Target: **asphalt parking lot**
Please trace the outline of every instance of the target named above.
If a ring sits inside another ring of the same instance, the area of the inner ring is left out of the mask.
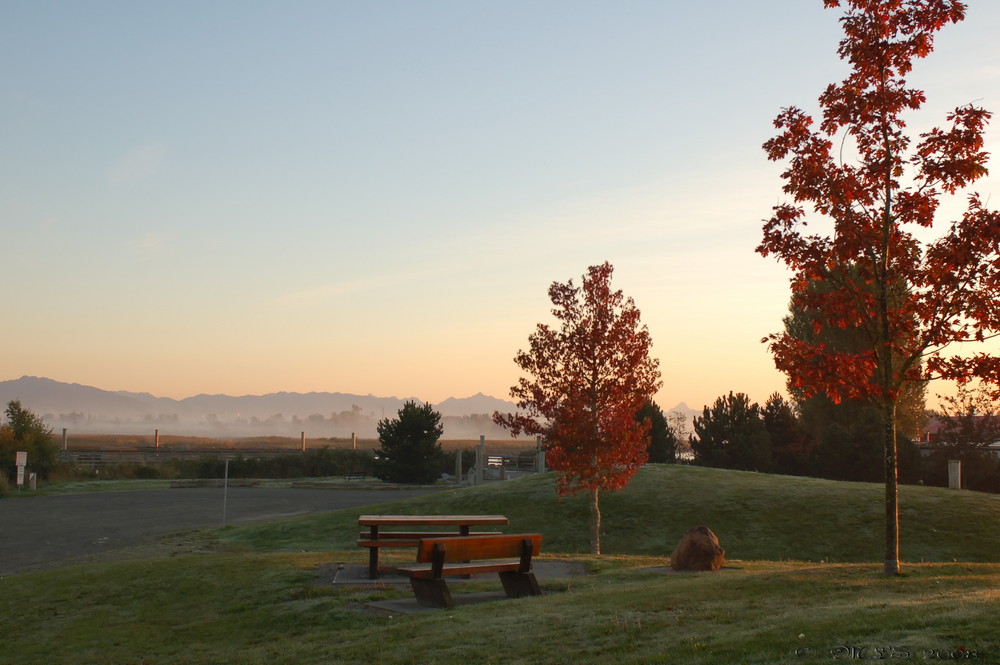
[[[167,534],[194,529],[222,527],[224,514],[228,525],[270,520],[399,500],[428,493],[428,490],[301,489],[253,488],[237,488],[192,488],[131,491],[0,499],[0,576],[88,561],[119,550],[152,542]]]

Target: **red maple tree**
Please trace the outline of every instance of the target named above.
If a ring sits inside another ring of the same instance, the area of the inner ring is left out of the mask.
[[[620,290],[611,290],[612,265],[607,262],[589,268],[579,288],[571,280],[566,283],[553,282],[548,291],[559,329],[541,323],[529,337],[530,350],[518,352],[514,361],[527,374],[510,390],[521,411],[514,414],[494,413],[494,420],[517,436],[523,433],[544,437],[547,465],[560,473],[556,486],[560,495],[586,490],[590,496],[592,553],[600,554],[600,520],[599,491],[622,489],[647,459],[649,419],[638,422],[635,414],[661,386],[657,360],[650,357],[651,338],[632,299],[624,297]]]
[[[797,340],[786,333],[766,337],[777,365],[806,396],[824,393],[834,399],[866,399],[882,407],[885,460],[885,574],[899,573],[899,520],[895,406],[904,383],[939,378],[965,382],[976,376],[996,384],[1000,381],[1000,358],[981,350],[969,355],[954,352],[963,343],[980,343],[1000,333],[1000,214],[985,208],[979,195],[963,190],[987,173],[983,134],[991,113],[970,104],[948,113],[945,127],[930,129],[914,140],[905,133],[904,114],[918,110],[925,101],[924,93],[905,84],[914,61],[932,52],[934,34],[947,24],[964,20],[965,4],[956,0],[845,0],[839,55],[852,66],[842,83],[829,85],[819,99],[823,117],[817,130],[807,113],[796,107],[785,108],[774,122],[780,133],[763,146],[773,161],[788,160],[783,189],[793,200],[775,207],[764,227],[758,253],[776,256],[793,270],[792,296],[797,306],[814,314],[816,328],[859,329],[867,342],[860,351],[835,350],[818,341]],[[932,241],[923,240],[935,223],[943,195],[967,194],[967,208],[960,218],[946,223],[943,235]],[[831,222],[829,227],[808,234],[806,226]],[[823,0],[826,8],[840,7],[840,0]],[[810,288],[822,280],[825,288]]]

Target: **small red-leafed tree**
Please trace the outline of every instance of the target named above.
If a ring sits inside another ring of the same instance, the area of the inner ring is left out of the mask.
[[[830,348],[819,334],[813,340],[797,339],[786,333],[766,337],[778,367],[805,396],[825,394],[834,400],[863,399],[878,405],[882,413],[885,481],[885,575],[899,574],[898,468],[895,431],[895,407],[905,383],[938,378],[965,382],[977,376],[996,385],[1000,380],[1000,359],[979,348],[967,355],[959,347],[965,343],[981,343],[1000,333],[1000,216],[966,188],[987,173],[983,134],[991,113],[970,104],[948,114],[945,127],[927,130],[914,140],[907,135],[903,116],[923,106],[924,92],[908,87],[905,79],[914,61],[931,53],[935,33],[947,24],[964,20],[965,3],[954,0],[823,0],[826,8],[846,6],[839,55],[852,67],[844,82],[829,85],[819,99],[823,118],[818,128],[801,108],[785,108],[774,122],[780,134],[763,145],[771,161],[788,161],[783,190],[793,199],[774,208],[757,252],[778,257],[793,271],[792,296],[796,306],[811,313],[815,329],[853,329],[863,332],[864,345],[849,350]],[[968,206],[959,219],[947,222],[942,236],[929,241],[942,197],[965,193]],[[819,224],[819,230],[807,233],[807,224]]]
[[[650,356],[651,338],[632,299],[611,288],[613,266],[608,262],[589,268],[578,288],[571,280],[565,283],[553,282],[548,292],[559,327],[540,324],[529,338],[530,349],[517,354],[514,361],[526,375],[511,390],[511,396],[516,399],[519,411],[514,414],[494,413],[494,420],[516,436],[523,434],[543,436],[548,466],[558,472],[557,489],[560,495],[582,491],[589,492],[591,516],[591,552],[599,555],[601,520],[599,492],[623,488],[646,460],[650,419],[636,420],[636,414],[661,386],[658,361]]]

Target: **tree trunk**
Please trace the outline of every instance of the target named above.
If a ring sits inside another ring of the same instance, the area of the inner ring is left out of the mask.
[[[599,489],[595,487],[591,489],[590,499],[591,523],[591,554],[600,555],[600,542],[601,516],[599,504]]]
[[[883,409],[883,439],[885,455],[885,555],[884,574],[888,577],[899,575],[900,571],[899,550],[899,514],[898,491],[898,468],[897,445],[895,426],[895,400],[885,402]]]
[[[880,327],[880,349],[878,353],[881,373],[882,405],[885,489],[885,550],[884,573],[886,577],[899,575],[899,552],[898,460],[895,422],[897,394],[892,330],[890,323],[890,290],[895,283],[891,272],[890,249],[894,218],[893,213],[892,144],[889,138],[889,127],[883,123],[882,131],[886,154],[885,173],[885,200],[882,217],[882,231],[880,261],[877,272],[878,316]],[[882,66],[882,92],[886,89],[886,70]]]

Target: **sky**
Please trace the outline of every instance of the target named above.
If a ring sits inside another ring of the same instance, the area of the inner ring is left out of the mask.
[[[786,384],[760,339],[780,329],[789,304],[788,273],[775,260],[755,254],[763,221],[782,198],[780,171],[760,149],[780,108],[795,105],[815,113],[818,94],[848,71],[836,55],[840,10],[824,10],[822,0],[642,0],[204,1],[4,0],[0,6],[0,381],[27,375],[179,399],[201,393],[338,392],[441,400],[480,393],[506,398],[520,374],[512,359],[539,322],[553,323],[546,291],[553,281],[579,283],[588,266],[610,261],[615,267],[613,284],[634,300],[651,335],[665,384],[655,400],[666,410],[682,401],[698,409],[733,390],[762,403]],[[919,62],[909,81],[927,92],[928,102],[910,127],[940,123],[948,109],[972,102],[1000,112],[1000,2],[970,0],[966,22],[944,29],[930,58]],[[1000,179],[992,175],[975,188],[1000,203]],[[986,145],[1000,145],[996,128]]]

